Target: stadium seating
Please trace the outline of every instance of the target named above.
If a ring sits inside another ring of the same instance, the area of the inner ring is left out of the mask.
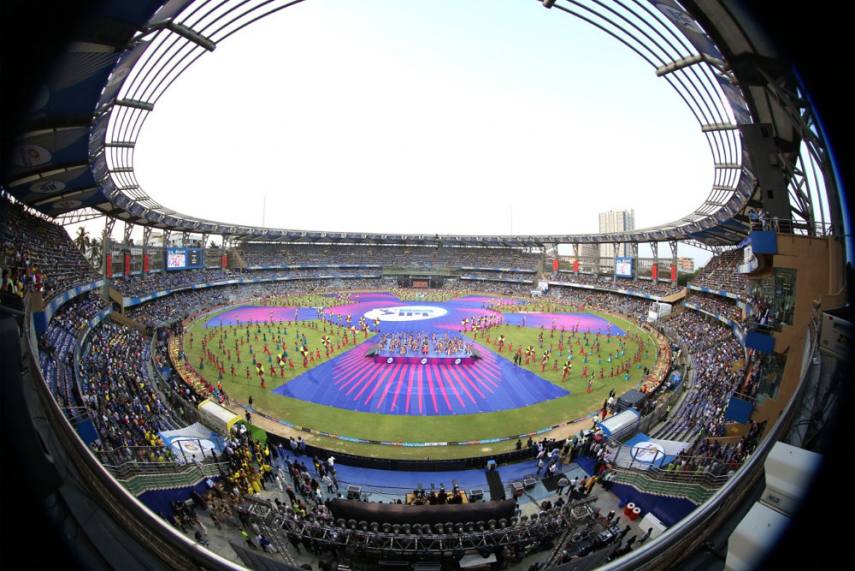
[[[742,261],[742,250],[733,250],[714,256],[689,284],[701,287],[705,287],[717,291],[723,290],[735,294],[744,299],[749,297],[749,283],[747,278],[737,272],[737,267]]]
[[[718,321],[697,312],[685,311],[665,322],[677,341],[689,348],[696,377],[694,384],[686,397],[672,416],[667,436],[671,438],[693,441],[701,437],[724,436],[724,413],[731,396],[744,380],[746,355],[744,349],[729,327]]]
[[[379,245],[375,246],[337,245],[275,244],[243,243],[240,247],[241,256],[248,266],[263,266],[317,264],[379,264],[385,267],[392,267],[417,269],[470,267],[485,268],[507,268],[536,270],[540,262],[540,255],[528,254],[518,250],[503,248],[476,248],[400,246]]]
[[[2,197],[0,201],[0,219],[4,220],[0,228],[0,267],[10,272],[13,280],[20,283],[21,295],[26,292],[39,291],[46,300],[75,286],[97,280],[98,276],[64,229],[32,213]]]
[[[560,272],[553,275],[553,279],[560,283],[589,285],[604,289],[615,290],[620,289],[657,296],[666,296],[678,292],[682,287],[670,282],[655,283],[647,280],[633,280],[625,278],[615,278],[610,275],[597,275],[577,273]]]
[[[711,294],[695,292],[687,301],[710,313],[720,315],[736,322],[743,322],[742,309],[738,307],[733,299]]]

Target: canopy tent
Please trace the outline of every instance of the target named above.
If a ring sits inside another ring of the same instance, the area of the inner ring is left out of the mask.
[[[186,427],[170,431],[163,431],[158,433],[165,445],[171,449],[177,462],[183,464],[213,456],[216,451],[217,455],[222,452],[222,439],[215,433],[198,422]]]
[[[614,439],[619,439],[631,433],[639,423],[640,415],[635,409],[628,409],[605,420],[597,423],[598,428],[600,428],[606,437]]]

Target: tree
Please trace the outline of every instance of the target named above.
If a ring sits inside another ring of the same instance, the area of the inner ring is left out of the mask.
[[[90,263],[96,268],[100,269],[102,260],[102,245],[101,240],[97,238],[92,238],[89,244],[89,248],[88,257]]]
[[[691,273],[679,273],[677,283],[681,286],[686,286],[688,282],[696,277],[700,270],[699,269]]]
[[[78,228],[76,238],[75,236],[74,241],[81,252],[85,255],[86,251],[90,244],[90,239],[88,231],[82,226]]]

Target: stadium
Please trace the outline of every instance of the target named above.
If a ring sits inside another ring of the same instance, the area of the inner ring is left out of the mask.
[[[846,440],[852,330],[849,298],[853,248],[846,198],[845,128],[799,51],[777,48],[773,22],[730,0],[531,1],[529,9],[584,23],[630,52],[684,103],[711,156],[713,183],[703,202],[683,217],[648,228],[566,233],[387,233],[366,220],[360,231],[243,225],[175,211],[146,194],[136,173],[135,152],[143,128],[175,81],[196,63],[217,57],[216,48],[304,1],[108,0],[90,5],[18,7],[21,27],[53,10],[56,34],[44,34],[43,49],[15,62],[4,44],[4,76],[21,81],[21,91],[4,95],[0,328],[5,461],[4,530],[33,533],[41,552],[5,545],[18,561],[90,569],[750,569],[791,564],[804,545],[824,538],[816,519],[836,510],[847,522],[852,511],[839,452]],[[684,271],[684,247],[703,249],[710,260],[697,271]],[[74,229],[98,222],[100,237]],[[825,522],[848,538],[844,522]]]

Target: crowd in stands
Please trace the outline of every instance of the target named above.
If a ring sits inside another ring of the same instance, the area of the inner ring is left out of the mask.
[[[320,276],[337,276],[327,280],[357,276],[380,273],[376,271],[349,269],[264,270],[250,271],[232,271],[217,269],[188,270],[169,272],[159,272],[132,275],[127,278],[114,278],[111,285],[125,296],[141,296],[151,293],[183,288],[200,284],[237,280],[252,280],[289,278],[295,280],[316,280]],[[296,284],[294,288],[311,289],[317,286],[302,284]]]
[[[509,280],[515,282],[524,282],[529,285],[533,285],[535,278],[535,274],[523,272],[504,272],[482,271],[466,270],[461,272],[460,278],[462,282],[467,278],[476,278],[490,280]]]
[[[720,315],[738,323],[743,322],[743,312],[741,308],[737,306],[733,299],[727,298],[712,294],[694,292],[687,301],[710,313]]]
[[[138,331],[107,320],[99,324],[90,334],[82,354],[80,382],[83,402],[87,408],[98,435],[93,447],[105,463],[117,464],[129,460],[152,461],[168,461],[172,455],[157,435],[159,431],[173,428],[165,419],[172,414],[160,398],[146,371],[149,340]]]
[[[74,376],[74,351],[78,344],[78,339],[89,321],[104,307],[99,292],[95,291],[80,296],[64,304],[56,313],[39,339],[39,359],[43,374],[54,396],[62,407],[80,407],[82,400]]]
[[[597,274],[599,275],[592,274],[578,273],[563,271],[552,274],[552,279],[559,282],[598,286],[605,288],[612,287],[614,280],[613,275]]]
[[[508,268],[537,269],[541,256],[509,248],[472,248],[398,245],[336,245],[243,243],[240,247],[241,256],[248,266],[321,264],[377,264],[387,267],[432,268],[458,267],[462,266]]]
[[[549,298],[559,302],[574,305],[582,309],[596,309],[625,315],[635,319],[640,322],[645,321],[651,304],[650,300],[628,296],[610,292],[563,287],[554,287],[549,289]]]
[[[746,434],[734,443],[723,443],[699,438],[691,447],[681,451],[675,459],[667,465],[666,470],[676,472],[700,472],[710,474],[714,476],[722,476],[733,472],[742,464],[756,447],[762,434],[765,423],[757,423],[751,420]]]
[[[287,278],[294,280],[314,280],[322,276],[336,276],[332,278],[324,278],[329,280],[342,278],[348,284],[358,276],[379,275],[379,270],[353,269],[312,269],[290,270],[263,270],[235,272],[217,269],[210,270],[188,270],[169,272],[158,272],[133,275],[126,278],[119,277],[112,280],[112,286],[125,296],[141,296],[160,291],[184,288],[198,284],[213,283],[232,280],[256,280],[265,279],[269,280]],[[302,284],[303,289],[312,287]]]
[[[110,304],[102,298],[100,289],[95,289],[76,297],[62,305],[53,316],[48,325],[48,329],[60,327],[76,337],[85,329],[87,323],[95,317],[97,313],[107,308]]]
[[[742,261],[743,255],[741,250],[732,250],[715,256],[702,268],[690,284],[701,287],[705,287],[717,291],[723,290],[735,294],[744,299],[749,299],[749,280],[737,271],[737,267]]]
[[[131,318],[145,325],[152,327],[157,327],[169,324],[182,319],[199,310],[225,304],[234,299],[239,290],[239,286],[224,286],[193,290],[181,291],[168,296],[162,297],[127,309],[126,315]]]
[[[460,292],[464,295],[471,293],[492,293],[504,295],[515,295],[529,297],[532,289],[532,284],[528,283],[522,284],[510,282],[491,282],[481,281],[477,282],[452,279],[447,279],[443,284],[442,289],[449,291]]]
[[[326,279],[324,280],[302,280],[298,282],[272,282],[260,284],[249,284],[211,287],[202,289],[182,291],[128,308],[127,315],[145,325],[153,327],[168,325],[202,309],[226,304],[298,293],[309,293],[350,288],[357,289],[365,289],[383,287],[390,285],[389,280],[375,279]]]
[[[611,290],[622,289],[657,296],[666,296],[681,290],[681,286],[662,281],[658,283],[646,279],[633,280],[629,278],[622,278],[611,275],[599,275],[576,273],[564,271],[552,274],[552,280],[564,283],[588,285]]]
[[[97,280],[99,277],[63,228],[26,211],[23,207],[0,196],[0,219],[4,220],[0,228],[0,267],[2,271],[2,289],[5,295],[22,297],[29,292],[40,292],[46,301],[55,295],[79,285]]]
[[[661,281],[657,283],[650,280],[646,280],[641,278],[635,282],[625,278],[618,278],[616,282],[616,286],[621,289],[636,291],[656,296],[667,296],[677,292],[682,289],[682,286],[672,284],[671,282],[665,282]]]
[[[729,327],[718,321],[697,312],[685,311],[667,321],[667,325],[673,336],[691,351],[696,381],[672,418],[678,427],[701,437],[715,437],[724,435],[724,414],[731,396],[744,379],[745,371],[745,358],[744,349]]]
[[[155,349],[152,355],[152,362],[160,385],[163,389],[164,394],[180,418],[185,416],[184,407],[195,407],[202,399],[178,374],[172,367],[169,360],[168,339],[170,334],[179,334],[184,330],[180,321],[156,331]]]
[[[201,283],[221,281],[232,277],[230,272],[220,269],[165,271],[133,275],[125,277],[117,277],[112,279],[111,286],[126,296],[140,296],[155,292],[190,286]]]

